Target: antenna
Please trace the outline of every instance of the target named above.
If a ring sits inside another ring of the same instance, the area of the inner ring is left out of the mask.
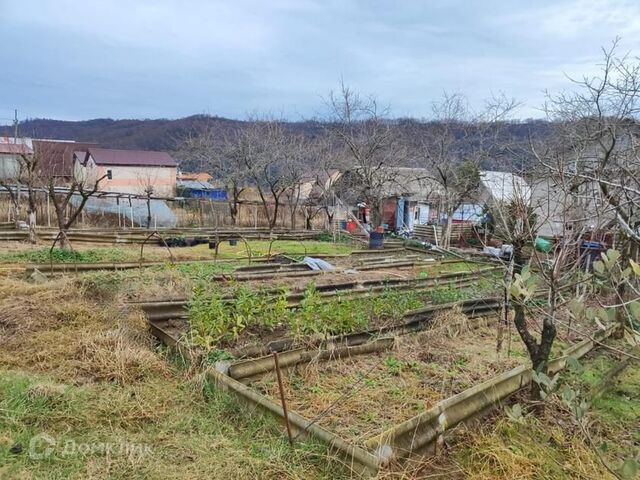
[[[18,117],[18,113],[17,109],[14,109],[14,143],[17,143],[18,135],[18,124],[19,126]]]

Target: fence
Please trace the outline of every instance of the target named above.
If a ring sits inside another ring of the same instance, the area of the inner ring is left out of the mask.
[[[426,241],[432,244],[439,245],[443,243],[444,235],[444,227],[440,225],[419,225],[414,227],[414,238],[419,240]],[[460,238],[469,236],[473,230],[473,226],[468,223],[459,223],[453,224],[450,234],[450,242],[457,242]]]
[[[247,202],[239,204],[235,225],[231,216],[228,202],[205,199],[189,198],[181,200],[165,201],[176,220],[175,227],[182,228],[199,226],[212,228],[230,226],[254,228],[269,228],[269,220],[261,202]],[[142,214],[139,207],[135,210],[130,207],[128,198],[124,197],[119,200],[121,206],[115,214],[106,211],[90,213],[87,208],[81,214],[73,226],[84,228],[97,226],[102,227],[146,227],[147,220],[146,208]],[[275,227],[298,229],[305,229],[308,225],[313,229],[329,229],[326,215],[316,207],[310,207],[308,213],[314,216],[308,222],[305,207],[301,206],[295,207],[295,215],[291,215],[293,207],[287,204],[280,204]],[[57,220],[55,209],[45,192],[37,192],[37,201],[36,216],[38,225],[50,227],[56,226]],[[0,222],[14,223],[14,211],[8,195],[0,188]],[[26,220],[27,201],[25,196],[21,201],[21,209],[19,220]],[[161,224],[152,211],[151,229]],[[273,216],[274,206],[268,204],[269,217]]]

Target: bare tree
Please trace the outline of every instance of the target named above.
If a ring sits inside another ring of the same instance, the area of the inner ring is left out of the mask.
[[[69,231],[86,205],[90,197],[98,191],[100,182],[109,175],[107,173],[99,177],[82,169],[74,169],[73,176],[67,180],[62,179],[56,175],[56,171],[40,171],[39,176],[54,207],[59,231],[58,238],[62,248],[67,249],[71,248],[68,236]]]
[[[220,138],[213,128],[209,127],[197,134],[189,136],[180,147],[180,154],[193,161],[203,170],[211,175],[215,181],[222,183],[225,187],[228,197],[229,211],[233,225],[237,224],[239,208],[241,197],[247,186],[248,180],[248,174],[243,155],[246,146],[242,143],[246,138],[239,132],[224,133]]]
[[[629,266],[630,259],[638,261],[640,250],[640,129],[637,120],[640,109],[640,59],[617,53],[619,40],[615,40],[609,49],[603,49],[603,62],[597,75],[572,81],[575,86],[570,92],[547,96],[546,111],[549,119],[555,123],[560,138],[552,156],[542,150],[535,150],[538,160],[555,173],[570,179],[573,191],[580,200],[579,210],[589,214],[591,222],[603,223],[610,228],[617,230],[620,239],[617,246],[623,267]],[[628,282],[619,282],[617,293],[622,303],[626,302],[629,288]],[[621,336],[627,318],[624,311],[620,308],[618,318],[621,327],[618,331]]]
[[[21,153],[17,156],[14,164],[5,166],[5,170],[0,178],[0,186],[7,190],[13,207],[15,224],[17,229],[20,221],[21,209],[21,199],[23,192],[23,188],[26,188],[27,194],[27,220],[29,235],[29,241],[35,244],[37,240],[36,229],[36,211],[37,203],[36,195],[38,184],[38,178],[39,160],[41,156],[42,152],[34,152],[32,153]],[[27,144],[23,140],[22,144]]]
[[[306,228],[311,230],[311,222],[319,212],[324,212],[328,228],[332,228],[337,202],[337,183],[348,162],[338,149],[337,150],[327,137],[314,138],[308,157],[310,176],[312,180],[312,188],[310,194],[306,199],[304,205]]]
[[[145,198],[147,209],[147,229],[151,228],[152,215],[151,212],[151,202],[153,195],[155,192],[155,185],[157,182],[157,175],[150,169],[141,169],[136,173],[139,189]]]
[[[238,153],[250,180],[261,200],[265,217],[268,221],[269,228],[273,229],[276,225],[285,192],[295,186],[300,177],[301,171],[296,164],[301,161],[303,149],[300,145],[303,140],[301,136],[291,134],[287,129],[283,121],[272,118],[250,119],[247,127],[242,130],[241,148]]]
[[[480,188],[480,171],[483,161],[496,154],[498,150],[507,148],[503,140],[497,141],[502,123],[518,104],[513,100],[500,95],[487,101],[484,110],[478,113],[472,112],[465,97],[460,94],[450,94],[445,92],[441,100],[432,104],[432,120],[424,132],[419,124],[412,128],[416,153],[415,158],[426,171],[425,176],[439,184],[438,197],[440,208],[446,218],[442,244],[443,248],[449,248],[454,213],[463,203],[476,197]]]
[[[395,167],[402,164],[406,157],[404,146],[399,142],[397,132],[393,124],[388,118],[388,108],[381,108],[374,96],[364,97],[351,89],[341,82],[339,90],[330,92],[326,102],[329,112],[328,129],[333,138],[337,139],[345,151],[345,157],[349,160],[348,169],[343,178],[348,184],[347,189],[352,191],[359,201],[364,201],[369,206],[371,214],[371,222],[374,227],[382,224],[382,204],[390,185],[394,184],[397,173]]]

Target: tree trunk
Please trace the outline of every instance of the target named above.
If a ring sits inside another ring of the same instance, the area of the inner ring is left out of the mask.
[[[59,232],[59,238],[58,242],[61,248],[65,250],[71,250],[71,245],[68,236],[68,228],[61,228]]]
[[[148,195],[147,200],[147,229],[150,229],[151,225],[152,216],[151,215],[151,202],[150,204],[151,199]]]
[[[444,231],[443,232],[442,244],[443,248],[448,249],[450,246],[451,235],[453,220],[453,212],[449,209],[447,212],[447,218]]]
[[[274,206],[273,217],[270,219],[269,224],[270,230],[273,230],[275,227],[277,222],[277,218],[279,211],[279,199],[274,197]]]
[[[612,335],[613,338],[618,339],[623,339],[627,320],[627,315],[625,307],[617,306],[615,312],[615,321],[617,326],[615,330]],[[623,303],[627,298],[627,289],[626,282],[620,282],[616,288],[616,292],[618,299],[618,303]]]
[[[369,205],[370,215],[369,221],[372,230],[382,225],[383,221],[382,208],[382,201],[375,198],[367,199],[367,205]]]
[[[235,226],[237,225],[237,214],[238,206],[237,199],[234,198],[230,203],[229,201],[229,210],[232,222],[232,225]]]
[[[15,228],[19,230],[20,224],[20,206],[18,202],[16,201],[13,205],[14,223]]]
[[[290,206],[290,219],[291,229],[294,230],[295,230],[296,226],[296,212],[297,208],[291,205]]]
[[[36,244],[37,240],[36,229],[36,211],[31,209],[28,213],[28,238],[30,243]]]

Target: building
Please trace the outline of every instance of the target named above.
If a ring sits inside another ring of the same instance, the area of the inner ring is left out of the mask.
[[[83,151],[84,153],[89,148],[98,148],[98,144],[93,142],[77,142],[69,140],[33,139],[33,146],[34,153],[37,157],[39,171],[39,175],[46,181],[53,180],[56,185],[61,186],[67,186],[73,181],[74,175],[74,158],[75,152]]]
[[[421,168],[399,167],[382,167],[386,170],[379,175],[379,184],[376,189],[375,196],[381,200],[381,208],[382,222],[386,230],[398,230],[402,229],[413,230],[415,225],[427,224],[438,218],[438,206],[441,193],[441,186],[431,178],[427,169]],[[357,192],[362,190],[357,186],[360,180],[357,172],[347,171],[336,181],[336,192],[342,201],[351,206],[361,205],[365,198],[359,198]],[[366,212],[370,210],[369,205],[357,209],[359,220],[365,223],[370,222]]]
[[[174,197],[176,192],[176,176],[177,166],[175,160],[165,152],[108,149],[91,147],[84,150],[74,152],[74,174],[77,179],[92,182],[100,178],[99,190],[142,195],[146,195],[149,190],[154,197]]]
[[[19,175],[20,157],[23,155],[29,155],[33,154],[32,143],[31,139],[16,138],[10,137],[0,137],[0,180],[5,180],[13,184]]]
[[[478,223],[484,216],[485,206],[489,206],[497,203],[507,203],[512,201],[517,198],[522,199],[528,204],[531,200],[531,188],[523,178],[515,174],[507,172],[491,171],[480,171],[480,186],[478,191],[474,198],[470,199],[459,206],[452,216],[454,223]]]
[[[187,198],[201,198],[215,200],[227,200],[227,194],[226,189],[218,187],[207,181],[178,179],[176,184],[177,194],[179,196]]]

